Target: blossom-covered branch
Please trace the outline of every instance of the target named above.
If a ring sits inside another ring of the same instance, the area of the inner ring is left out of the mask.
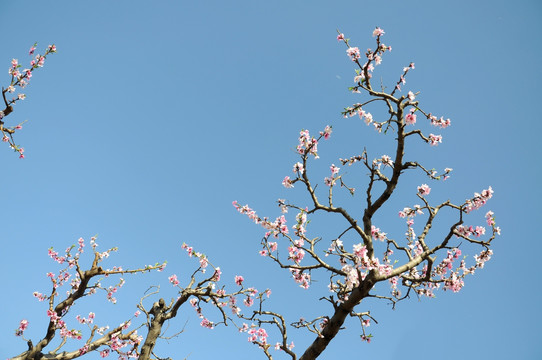
[[[163,327],[165,321],[175,318],[181,306],[188,301],[201,319],[201,326],[211,329],[221,324],[232,323],[237,326],[225,308],[230,308],[232,314],[235,318],[242,317],[242,308],[237,304],[242,302],[246,307],[252,306],[255,298],[259,298],[261,305],[263,295],[269,296],[270,289],[260,294],[255,288],[244,288],[242,275],[234,279],[238,289],[227,293],[224,286],[218,287],[221,276],[221,270],[211,264],[205,255],[194,251],[190,246],[183,244],[182,248],[186,250],[189,256],[198,259],[198,267],[190,277],[186,286],[181,287],[176,275],[170,275],[169,282],[178,289],[178,296],[170,301],[160,298],[149,306],[144,304],[151,295],[156,295],[157,291],[142,297],[133,316],[116,327],[94,325],[99,320],[94,311],[85,316],[75,315],[76,322],[87,327],[86,336],[83,329],[69,329],[67,317],[74,304],[82,299],[103,291],[108,301],[116,303],[115,293],[124,285],[125,281],[121,276],[117,284],[106,286],[102,283],[114,275],[135,274],[156,270],[161,271],[165,268],[166,263],[151,265],[136,269],[126,269],[116,266],[111,269],[105,269],[100,265],[115,248],[102,252],[97,251],[97,245],[93,237],[90,242],[94,255],[92,263],[88,270],[83,270],[80,264],[80,258],[84,251],[85,243],[83,239],[79,239],[77,248],[74,254],[75,246],[68,248],[62,256],[53,249],[49,249],[49,256],[56,262],[65,266],[58,274],[48,273],[48,277],[52,283],[52,290],[47,295],[36,291],[33,296],[49,305],[46,312],[49,320],[45,336],[34,344],[32,340],[24,338],[24,333],[28,328],[30,322],[26,319],[21,321],[15,334],[27,342],[28,350],[12,358],[19,360],[42,359],[74,359],[93,352],[98,352],[102,358],[114,353],[121,359],[131,358],[151,359],[158,339],[165,338]],[[214,322],[203,315],[204,303],[218,311],[221,320]],[[65,350],[69,339],[82,342],[73,350]],[[46,353],[44,351],[58,334],[61,342]],[[134,328],[134,324],[142,312],[145,316],[142,323]],[[67,288],[66,296],[61,299],[60,288]],[[213,269],[206,275],[207,268]]]
[[[38,54],[34,55],[36,50],[37,42],[29,49],[29,54],[32,58],[28,68],[21,69],[22,66],[17,59],[12,59],[8,72],[11,77],[10,83],[6,88],[2,87],[2,97],[5,108],[0,111],[0,131],[2,134],[2,141],[7,142],[14,151],[18,152],[20,158],[24,158],[24,149],[14,142],[14,135],[16,131],[22,129],[22,123],[8,127],[4,127],[5,122],[4,118],[14,111],[13,107],[17,102],[26,99],[25,93],[19,93],[10,98],[7,94],[11,94],[15,95],[17,88],[24,89],[28,84],[35,70],[44,66],[44,63],[48,55],[57,51],[54,44],[47,47],[43,55]]]

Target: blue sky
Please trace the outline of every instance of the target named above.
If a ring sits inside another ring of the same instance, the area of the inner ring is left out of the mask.
[[[403,67],[414,61],[417,68],[408,76],[405,90],[419,91],[425,109],[452,119],[452,127],[443,131],[444,143],[435,148],[412,146],[411,159],[422,159],[431,167],[452,167],[455,173],[445,184],[434,184],[433,199],[448,198],[460,202],[491,184],[496,194],[487,206],[495,212],[503,234],[493,243],[494,256],[483,271],[468,279],[460,294],[439,292],[436,299],[410,299],[393,310],[384,303],[368,302],[365,308],[380,322],[369,329],[375,337],[370,345],[359,341],[359,326],[352,321],[320,358],[357,355],[384,359],[541,358],[539,326],[542,319],[540,287],[536,286],[540,186],[541,169],[539,139],[542,128],[537,111],[541,94],[542,6],[538,1],[446,1],[343,1],[332,4],[322,1],[202,1],[131,1],[55,2],[19,1],[0,4],[4,37],[0,52],[1,84],[6,87],[11,58],[26,62],[28,48],[37,41],[39,50],[54,42],[59,49],[34,76],[26,92],[27,97],[6,120],[13,123],[28,120],[15,140],[25,147],[26,158],[21,160],[5,146],[0,152],[4,175],[2,198],[4,207],[0,238],[4,254],[0,270],[5,295],[0,300],[0,356],[9,357],[24,351],[25,343],[12,335],[22,317],[31,321],[27,335],[36,339],[45,331],[45,305],[32,298],[32,292],[50,289],[45,273],[59,269],[46,255],[50,245],[61,251],[81,237],[88,239],[97,233],[100,247],[120,247],[108,264],[128,267],[168,260],[165,274],[128,277],[117,304],[82,302],[72,315],[94,310],[101,323],[118,324],[132,314],[142,293],[151,285],[162,282],[163,297],[175,296],[165,277],[174,272],[182,279],[194,266],[180,249],[182,242],[189,243],[223,269],[225,280],[241,273],[252,286],[274,289],[270,305],[286,313],[292,321],[317,313],[326,306],[315,300],[326,293],[298,288],[288,276],[257,255],[262,231],[236,212],[230,202],[248,203],[262,215],[277,216],[276,198],[306,199],[300,189],[285,191],[280,182],[298,159],[292,150],[303,127],[315,132],[332,123],[333,139],[320,149],[322,174],[339,158],[357,154],[365,147],[378,157],[388,143],[359,121],[342,119],[340,110],[361,100],[346,90],[352,85],[353,65],[336,39],[337,27],[361,49],[374,46],[372,31],[376,25],[387,31],[383,41],[394,48],[375,74],[391,87]],[[186,309],[171,325],[172,331],[187,326],[178,339],[157,346],[158,354],[174,358],[209,359],[231,354],[228,358],[263,358],[263,354],[233,329],[202,330],[192,309]],[[413,188],[426,179],[413,178],[400,187],[389,215],[414,201]],[[380,226],[392,234],[405,231],[395,217],[382,217]],[[300,330],[290,332],[299,351],[314,338]],[[482,213],[473,216],[473,222],[481,222]]]

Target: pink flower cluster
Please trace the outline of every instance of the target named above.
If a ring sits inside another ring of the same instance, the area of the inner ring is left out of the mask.
[[[249,325],[243,322],[243,326],[238,330],[241,332],[247,332],[249,336],[248,339],[249,342],[255,343],[262,347],[266,345],[267,345],[267,341],[268,335],[265,329],[257,326],[254,324]]]
[[[177,276],[178,275],[174,274],[169,277],[168,278],[169,282],[174,286],[178,286],[179,284],[179,280],[178,282]]]
[[[317,158],[318,158],[317,151],[318,140],[315,138],[310,136],[309,131],[307,130],[300,130],[299,142],[296,149],[299,154],[302,154],[309,153],[313,155]]]
[[[304,172],[304,167],[302,163],[298,162],[293,166],[293,172],[302,175]]]
[[[486,231],[485,227],[481,226],[477,226],[475,227],[471,226],[467,227],[468,226],[458,225],[456,229],[456,234],[465,237],[469,237],[473,235],[477,237],[484,235]]]
[[[201,326],[209,329],[213,329],[214,327],[214,323],[205,318],[204,317],[200,323]]]
[[[100,352],[100,356],[103,358],[108,356],[111,351],[119,353],[119,359],[132,358],[137,358],[137,356],[134,345],[138,344],[142,341],[142,337],[137,335],[137,331],[135,331],[133,335],[127,340],[123,340],[118,337],[118,334],[112,334],[111,339],[108,345],[111,348]],[[123,352],[122,349],[129,346],[132,345],[132,349],[127,352]]]
[[[451,120],[449,119],[444,120],[444,118],[443,117],[437,118],[437,117],[430,114],[428,116],[431,122],[431,125],[436,126],[437,126],[444,129],[445,128],[449,127],[451,124]]]
[[[414,205],[414,208],[405,207],[402,211],[399,211],[399,217],[403,218],[408,217],[408,218],[416,216],[418,214],[423,214],[423,212],[420,205]]]
[[[386,259],[382,264],[378,258],[369,258],[367,255],[367,249],[365,245],[361,243],[353,245],[353,264],[347,263],[344,255],[345,251],[341,240],[337,239],[332,242],[330,247],[326,252],[326,256],[333,253],[337,254],[340,258],[342,266],[341,270],[345,274],[344,283],[339,282],[335,283],[331,282],[328,286],[331,292],[336,292],[343,300],[347,300],[347,293],[357,286],[366,276],[369,271],[375,270],[384,275],[390,275],[393,269]],[[379,229],[375,228],[376,232],[374,236],[378,238]],[[386,234],[380,233],[381,239],[385,239]]]
[[[332,177],[328,177],[324,178],[324,181],[325,185],[330,186],[334,185],[335,182],[337,178],[336,176],[338,173],[340,169],[333,164],[330,166],[331,176]]]
[[[8,92],[12,93],[15,91],[14,86],[19,86],[23,89],[28,83],[28,82],[32,76],[32,72],[39,67],[43,67],[46,57],[48,54],[56,52],[56,45],[49,45],[46,50],[44,55],[37,54],[34,59],[30,61],[30,68],[25,69],[21,71],[20,68],[23,67],[19,64],[17,59],[12,59],[11,66],[7,72],[12,76],[12,80],[10,85],[7,90]],[[31,56],[34,54],[36,43],[30,48],[29,55]]]
[[[391,168],[393,168],[393,161],[390,156],[386,155],[382,155],[381,158],[375,159],[373,161],[373,167],[375,167],[379,169],[381,168],[381,165],[387,166]]]
[[[214,323],[203,316],[201,307],[199,306],[199,302],[197,298],[191,298],[189,301],[196,311],[198,315],[201,319],[200,326],[210,329],[214,329]]]
[[[434,269],[434,273],[441,276],[442,278],[446,274],[448,270],[452,270],[454,260],[458,259],[461,254],[461,250],[457,248],[453,248],[455,249],[449,250],[447,252],[447,257],[443,259],[439,265]]]
[[[431,146],[436,146],[439,144],[437,143],[442,143],[442,136],[440,135],[435,135],[431,133],[430,135],[429,133],[429,142]]]
[[[476,267],[481,268],[483,268],[485,263],[485,262],[489,261],[492,255],[493,255],[493,251],[489,249],[482,251],[479,255],[475,255],[474,257],[476,262]]]
[[[242,206],[241,207],[237,201],[233,201],[232,203],[239,213],[246,215],[257,224],[261,225],[264,229],[268,230],[266,236],[272,235],[277,238],[279,234],[288,234],[288,228],[286,225],[286,219],[283,215],[279,217],[273,222],[266,218],[261,219],[256,213],[256,212],[247,205]]]
[[[324,130],[325,131],[320,131],[319,133],[322,138],[323,136],[325,140],[327,140],[329,139],[332,132],[332,127],[328,125],[327,125]]]
[[[468,213],[481,207],[486,204],[487,201],[492,198],[493,192],[491,185],[488,189],[482,191],[481,194],[477,193],[475,193],[473,198],[471,199],[466,200],[466,202],[464,206],[466,212]]]
[[[290,271],[292,274],[294,281],[299,284],[299,286],[305,289],[308,289],[310,285],[311,279],[310,273],[306,273],[298,269],[296,269],[290,268]]]
[[[82,317],[79,315],[76,316],[77,321],[82,324],[92,324],[94,320],[95,316],[96,315],[92,312],[90,312],[87,318]]]
[[[288,259],[293,261],[297,264],[299,264],[303,259],[305,255],[305,251],[301,248],[305,242],[301,239],[294,241],[294,245],[289,246],[288,249]]]
[[[374,52],[370,49],[368,49],[365,55],[368,60],[365,64],[361,65],[361,70],[353,80],[359,85],[365,80],[365,77],[372,77],[371,73],[374,69],[374,65],[380,65],[382,61],[382,54],[386,51],[391,51],[392,49],[380,42],[380,37],[386,33],[381,28],[376,28],[373,33],[377,38],[377,48]],[[357,62],[361,58],[361,54],[359,48],[350,46],[347,39],[344,36],[344,34],[340,34],[336,37],[338,41],[343,41],[348,47],[346,51],[347,55],[352,59],[350,60]],[[359,92],[359,90],[356,86],[353,90],[355,92]]]
[[[373,239],[383,241],[387,238],[386,237],[387,234],[383,232],[381,232],[381,230],[373,225],[371,227],[371,235]]]
[[[357,61],[361,57],[359,48],[357,47],[349,47],[346,51],[347,55],[353,60],[351,61]]]
[[[23,336],[24,331],[28,328],[29,323],[28,320],[24,319],[22,320],[21,320],[18,328],[15,332],[15,335],[18,336]]]

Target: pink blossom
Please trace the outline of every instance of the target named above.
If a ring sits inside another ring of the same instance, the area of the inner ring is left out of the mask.
[[[454,292],[458,292],[463,288],[464,284],[463,280],[459,277],[458,277],[456,273],[452,273],[449,278],[445,280],[444,285],[444,289],[447,290],[451,290]]]
[[[204,256],[203,255],[200,259],[200,266],[203,270],[204,269],[208,266],[208,259]]]
[[[416,114],[412,113],[408,113],[410,114],[406,115],[405,120],[406,124],[411,125],[415,124],[416,122]]]
[[[346,51],[349,57],[350,56],[353,62],[359,59],[360,57],[360,51],[358,47],[349,47]]]
[[[304,168],[302,163],[298,162],[295,165],[294,163],[293,172],[295,173],[299,172],[301,174],[305,173],[304,172]]]
[[[443,136],[439,135],[430,134],[429,137],[429,141],[431,146],[435,146],[439,144],[437,143],[442,143],[442,137]]]
[[[366,246],[360,243],[358,244],[353,245],[353,251],[356,256],[360,258],[365,258],[367,253],[367,249]]]
[[[243,300],[244,304],[248,307],[251,307],[253,305],[254,301],[252,297],[248,296]]]
[[[382,155],[381,159],[380,159],[382,164],[384,164],[386,166],[393,167],[393,161],[392,161],[390,156],[386,155]]]
[[[429,186],[426,184],[422,184],[422,185],[417,187],[418,193],[422,196],[427,195],[429,194],[431,190]]]
[[[294,186],[292,181],[289,176],[287,176],[283,179],[282,184],[285,188],[293,188]]]
[[[387,234],[383,232],[381,232],[381,230],[373,225],[371,227],[371,234],[373,238],[373,239],[383,241],[387,238],[386,237]]]
[[[212,282],[213,281],[217,282],[220,281],[220,279],[222,271],[221,272],[220,267],[216,267],[215,272],[212,278]]]
[[[323,137],[324,135],[324,139],[327,140],[329,139],[332,132],[332,130],[331,125],[330,127],[329,125],[325,127]]]
[[[242,286],[242,284],[244,280],[243,276],[235,276],[235,282],[237,285]]]
[[[384,30],[378,27],[373,31],[373,37],[381,36],[381,35],[385,34]]]
[[[345,34],[341,33],[337,36],[337,40],[340,41],[344,41],[345,37],[344,39],[344,35]]]
[[[24,319],[22,320],[21,320],[18,328],[16,331],[15,335],[18,336],[22,336],[23,332],[27,329],[29,324],[28,320]]]
[[[209,329],[213,329],[214,326],[212,322],[205,318],[204,317],[200,324],[201,326]]]
[[[36,299],[37,298],[40,302],[45,300],[47,297],[47,296],[43,294],[38,292],[34,292],[33,295]]]
[[[364,113],[364,122],[365,122],[367,126],[368,125],[373,122],[373,117],[371,113]]]
[[[179,284],[179,282],[176,275],[174,274],[169,277],[168,278],[169,282],[174,286],[180,285]]]
[[[488,211],[485,216],[488,225],[491,226],[495,225],[494,213],[492,211]]]
[[[297,269],[290,269],[291,272],[294,279],[296,283],[300,284],[300,288],[301,287],[305,289],[308,289],[310,285],[311,278],[310,274],[306,273],[303,272]]]
[[[474,233],[477,237],[479,237],[485,234],[486,230],[485,227],[481,226],[476,226]]]

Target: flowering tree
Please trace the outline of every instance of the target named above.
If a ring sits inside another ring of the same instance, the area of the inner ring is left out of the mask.
[[[421,114],[432,126],[443,129],[451,125],[449,119],[439,118],[424,110],[415,93],[399,94],[409,72],[414,69],[414,62],[404,68],[391,92],[375,89],[371,80],[374,68],[382,63],[382,57],[392,49],[382,43],[383,30],[377,27],[373,33],[377,43],[374,50],[368,49],[363,60],[359,48],[351,45],[341,32],[336,39],[347,46],[346,52],[356,66],[355,85],[350,90],[365,96],[364,102],[345,108],[344,117],[357,116],[382,135],[392,133],[396,136],[392,154],[369,159],[368,151],[338,161],[344,166],[359,163],[367,174],[366,188],[360,195],[359,207],[351,211],[337,204],[335,193],[342,190],[354,196],[359,195],[348,183],[338,166],[331,164],[329,176],[322,179],[328,190],[317,192],[317,184],[309,175],[310,159],[318,159],[317,147],[320,141],[329,139],[332,131],[329,125],[315,137],[310,135],[308,130],[301,131],[297,148],[300,159],[293,166],[294,177],[286,176],[282,183],[287,189],[298,185],[310,196],[308,204],[295,204],[279,198],[278,204],[283,213],[296,212],[292,234],[287,224],[286,215],[282,215],[274,221],[259,217],[252,208],[233,202],[236,208],[266,230],[260,254],[269,258],[281,268],[289,270],[295,282],[305,289],[309,287],[313,278],[328,279],[328,288],[332,295],[321,297],[330,303],[330,312],[309,320],[302,319],[291,324],[296,328],[305,328],[316,335],[311,345],[301,353],[300,360],[316,359],[341,329],[346,317],[358,318],[361,326],[361,339],[369,342],[371,337],[366,331],[372,319],[369,311],[358,311],[363,299],[370,298],[384,299],[394,304],[412,295],[434,297],[434,292],[440,288],[457,292],[464,286],[464,277],[482,267],[492,254],[490,243],[500,231],[490,210],[485,216],[490,230],[487,235],[485,226],[464,226],[464,216],[481,207],[493,196],[491,186],[462,203],[443,202],[435,205],[429,199],[431,189],[426,183],[416,187],[420,204],[406,206],[397,215],[406,221],[406,233],[403,239],[393,238],[374,224],[373,220],[394,193],[400,178],[408,171],[420,171],[432,180],[446,180],[453,169],[447,168],[440,173],[405,157],[406,139],[414,137],[434,147],[442,142],[442,137],[418,128],[417,118]],[[344,219],[345,226],[337,235],[327,239],[323,236],[310,236],[307,229],[310,216],[317,213],[336,214]],[[278,347],[283,349],[289,338],[281,315],[264,311],[256,311],[254,317],[258,321],[277,325],[281,338]],[[454,212],[455,216],[446,232],[435,234],[431,231],[435,219],[447,210]],[[379,121],[375,120],[367,108],[381,103],[390,117]],[[481,248],[471,264],[462,255],[462,250],[471,244]],[[389,293],[377,293],[376,284],[385,282],[389,283]],[[280,243],[287,247],[287,256],[279,256]],[[422,218],[419,230],[414,227],[414,218]],[[266,351],[266,341],[254,341]],[[363,215],[360,219],[354,216],[361,211]],[[293,360],[298,355],[288,352]]]
[[[137,313],[116,327],[96,325],[98,316],[91,312],[85,317],[76,314],[75,321],[87,330],[69,330],[67,323],[71,308],[76,301],[103,291],[109,301],[115,302],[115,293],[124,283],[124,275],[164,270],[165,262],[133,269],[114,268],[104,269],[101,265],[114,249],[98,252],[95,238],[91,238],[92,262],[86,270],[80,262],[85,246],[83,239],[60,255],[51,248],[48,255],[63,267],[56,273],[47,274],[53,286],[48,293],[35,292],[33,296],[47,304],[48,323],[45,335],[35,343],[23,336],[30,323],[25,319],[20,322],[16,335],[26,340],[28,349],[12,359],[73,359],[97,350],[103,358],[114,353],[122,359],[129,357],[143,359],[160,358],[153,352],[156,341],[163,336],[163,326],[166,321],[175,318],[181,306],[188,302],[201,318],[201,326],[211,329],[221,324],[231,324],[249,335],[249,341],[260,347],[268,359],[273,359],[275,349],[291,359],[316,359],[339,332],[348,316],[359,320],[361,339],[370,343],[371,335],[367,329],[374,319],[362,301],[368,298],[382,299],[394,305],[412,295],[434,297],[437,290],[460,292],[467,274],[474,274],[492,255],[490,244],[500,230],[495,224],[494,212],[488,211],[485,216],[488,227],[464,225],[464,216],[483,206],[493,195],[491,187],[460,203],[449,201],[434,204],[430,199],[431,187],[422,183],[414,191],[420,202],[397,210],[399,221],[405,221],[406,234],[398,239],[376,226],[392,228],[393,219],[386,219],[385,225],[377,216],[395,193],[400,178],[416,171],[432,180],[446,180],[453,169],[445,168],[441,173],[406,157],[407,137],[435,146],[442,142],[442,136],[427,132],[418,117],[428,119],[428,125],[443,129],[450,126],[450,120],[437,117],[426,111],[417,99],[418,93],[400,94],[407,75],[415,67],[413,62],[404,68],[391,92],[376,90],[371,79],[375,68],[392,48],[382,43],[383,30],[377,27],[372,35],[376,38],[375,50],[368,49],[363,60],[361,52],[339,33],[337,39],[347,46],[346,52],[357,68],[352,91],[365,97],[363,102],[345,108],[344,117],[357,116],[382,135],[394,134],[395,138],[390,154],[370,159],[368,150],[336,161],[343,166],[359,166],[367,175],[362,194],[349,185],[347,174],[334,164],[329,165],[330,174],[322,180],[325,190],[320,190],[309,172],[318,156],[318,143],[331,137],[332,127],[327,126],[314,137],[306,130],[301,131],[297,148],[299,159],[293,166],[293,175],[285,177],[282,183],[286,188],[301,188],[308,196],[308,202],[300,205],[280,198],[278,202],[282,214],[274,220],[259,216],[248,206],[233,202],[235,208],[265,229],[260,255],[267,257],[280,268],[288,270],[297,284],[304,289],[311,287],[315,278],[326,279],[327,289],[319,298],[330,304],[328,312],[307,320],[303,318],[289,324],[285,316],[263,305],[271,292],[243,286],[243,276],[235,276],[233,291],[220,284],[221,270],[210,263],[206,256],[183,244],[181,248],[198,261],[192,276],[180,280],[174,274],[169,277],[169,283],[179,289],[176,299],[151,301],[158,292],[157,286],[139,300]],[[0,115],[4,117],[13,111],[12,105],[25,95],[7,100],[5,94],[26,83],[47,54],[57,50],[51,45],[43,57],[38,56],[27,70],[19,71],[17,59],[12,61],[10,86],[2,92],[6,108]],[[319,214],[339,217],[344,225],[336,235],[309,235],[308,223]],[[288,333],[290,327],[303,328],[314,334],[313,343],[298,353],[294,352],[294,343]],[[19,127],[4,128],[0,121],[0,127],[7,142],[23,157],[23,150],[13,142],[13,134]],[[388,117],[377,121],[367,109],[380,103]],[[341,191],[357,200],[353,210],[341,205]],[[437,218],[448,222],[447,230],[436,233],[433,228]],[[205,307],[216,312],[218,319],[214,321],[203,315]],[[289,212],[295,212],[293,226],[286,225]],[[472,262],[465,256],[465,252],[476,254]],[[384,292],[379,284],[388,284]]]

